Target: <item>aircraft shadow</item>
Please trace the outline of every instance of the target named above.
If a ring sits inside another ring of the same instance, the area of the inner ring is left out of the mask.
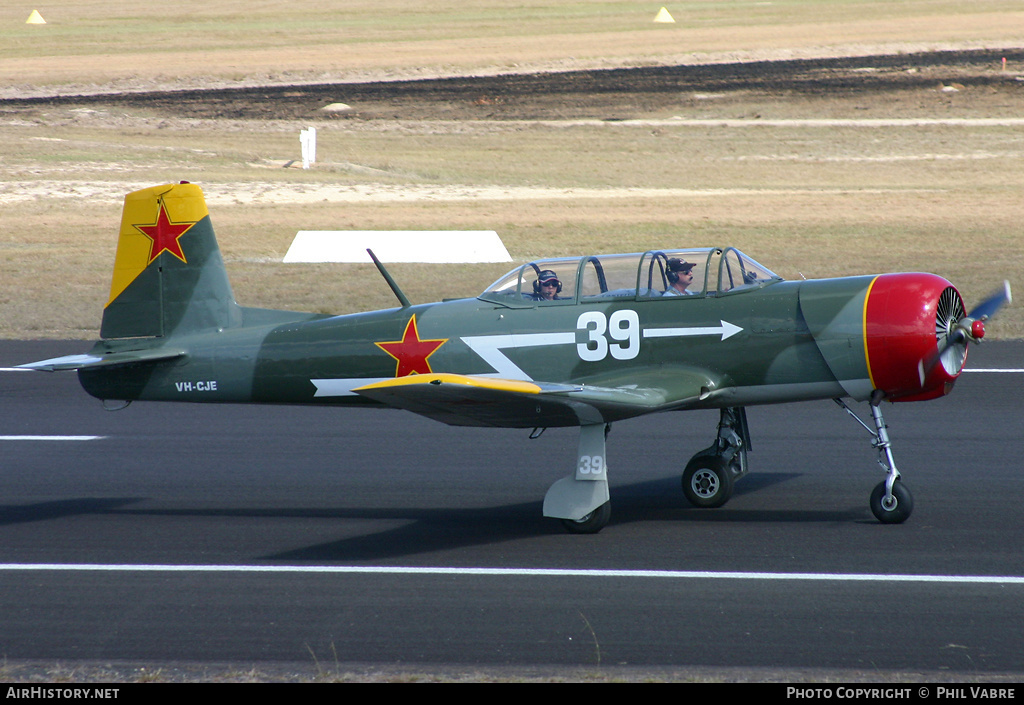
[[[75,516],[111,513],[125,506],[141,501],[139,498],[74,498],[41,502],[22,505],[0,505],[0,526],[52,520]]]
[[[356,510],[338,510],[347,518],[382,519],[407,519],[407,523],[377,532],[309,546],[300,549],[264,556],[268,560],[292,563],[384,560],[539,537],[556,536],[578,541],[587,541],[587,536],[568,536],[558,521],[542,517],[542,501],[474,509]],[[863,518],[866,507],[838,511],[821,510],[738,509],[727,507],[720,509],[701,509],[691,506],[683,496],[678,475],[666,478],[612,488],[612,519],[606,532],[622,525],[643,522],[733,523],[778,522],[820,523],[853,522]],[[770,487],[797,478],[799,473],[750,475],[737,484],[734,497],[753,494]]]
[[[452,508],[353,507],[311,508],[191,508],[173,509],[129,507],[145,498],[82,498],[0,507],[0,525],[45,521],[87,514],[224,518],[339,520],[377,522],[388,526],[383,529],[366,527],[368,532],[288,551],[260,556],[259,560],[289,563],[317,563],[347,561],[378,561],[551,536],[567,536],[558,521],[542,517],[542,501],[466,509]],[[608,529],[638,522],[737,523],[759,522],[806,523],[854,522],[863,519],[865,507],[839,511],[807,509],[735,508],[730,505],[716,511],[691,507],[682,495],[677,475],[612,488],[613,514]],[[799,477],[800,473],[766,473],[749,475],[737,484],[734,498],[752,495]],[[585,542],[588,537],[571,537]]]

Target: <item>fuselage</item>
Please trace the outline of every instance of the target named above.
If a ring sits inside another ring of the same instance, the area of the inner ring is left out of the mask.
[[[407,374],[446,373],[580,384],[613,380],[628,387],[631,377],[663,374],[668,385],[673,374],[703,373],[710,381],[707,391],[680,408],[735,406],[848,396],[864,399],[874,389],[865,320],[869,291],[878,278],[869,276],[799,282],[778,281],[721,295],[678,297],[621,296],[565,301],[504,304],[477,298],[285,323],[239,327],[184,336],[174,342],[188,351],[181,360],[120,368],[116,371],[80,370],[82,384],[90,394],[105,399],[322,404],[368,404],[353,389],[368,383]]]

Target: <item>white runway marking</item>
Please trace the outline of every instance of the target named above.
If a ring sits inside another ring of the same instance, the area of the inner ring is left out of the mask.
[[[96,440],[105,438],[102,436],[76,435],[0,435],[0,441],[65,441],[78,442]]]
[[[1024,373],[1024,369],[1015,369],[1011,368],[1003,369],[985,369],[977,368],[975,369],[964,369],[963,372],[967,372],[990,373]]]
[[[842,127],[875,128],[963,127],[1018,127],[1024,124],[1024,118],[1016,117],[994,118],[785,118],[779,119],[749,118],[700,118],[673,117],[657,119],[632,119],[618,120],[596,119],[539,120],[532,123],[555,127],[578,126],[594,127],[598,126],[619,127],[728,127],[741,128],[745,127],[776,128],[831,128]]]
[[[913,582],[959,584],[1024,584],[1024,576],[876,574],[810,573],[773,573],[730,571],[605,570],[574,569],[474,568],[436,567],[364,566],[279,566],[233,565],[113,564],[14,564],[0,564],[0,571],[111,572],[246,573],[438,575],[502,576],[537,577],[659,578],[697,580],[825,581],[848,582]]]

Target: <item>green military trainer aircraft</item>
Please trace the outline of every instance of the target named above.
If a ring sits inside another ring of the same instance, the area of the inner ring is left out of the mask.
[[[35,370],[76,370],[86,392],[102,400],[374,405],[405,409],[448,424],[533,429],[534,436],[548,427],[579,426],[578,466],[548,489],[542,511],[576,533],[599,532],[610,519],[605,437],[612,422],[650,413],[694,409],[720,409],[718,432],[710,446],[694,454],[681,477],[684,494],[697,507],[719,507],[729,499],[736,481],[747,472],[750,440],[745,406],[833,398],[872,434],[886,478],[873,491],[869,505],[880,522],[899,523],[911,515],[912,499],[895,467],[880,402],[928,400],[949,393],[963,366],[968,344],[984,337],[984,321],[1010,298],[1008,285],[968,315],[957,289],[936,274],[907,273],[787,282],[734,248],[679,249],[539,260],[515,268],[474,298],[412,306],[381,263],[373,258],[401,304],[389,310],[334,316],[243,307],[235,303],[201,188],[184,182],[145,189],[126,195],[109,302],[105,305],[99,340],[89,353],[26,364]],[[845,399],[869,403],[874,429],[848,408]]]

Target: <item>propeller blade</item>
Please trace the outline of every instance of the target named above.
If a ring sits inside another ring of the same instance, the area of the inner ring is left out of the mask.
[[[968,317],[977,320],[985,320],[993,315],[1004,305],[1012,301],[1010,285],[1008,280],[1004,280],[1002,289],[996,292],[980,303],[968,314]]]

